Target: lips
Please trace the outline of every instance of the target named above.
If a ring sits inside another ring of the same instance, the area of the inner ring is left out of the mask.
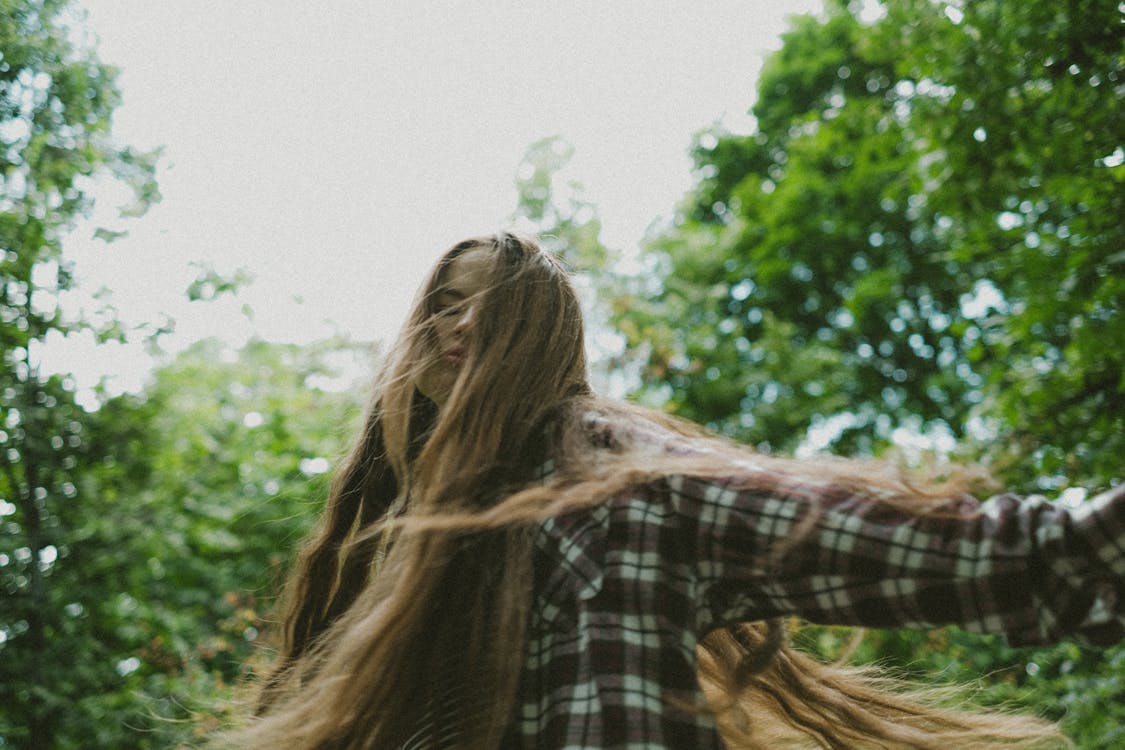
[[[464,362],[466,354],[464,349],[459,347],[446,350],[443,356],[445,361],[453,365],[460,366]]]

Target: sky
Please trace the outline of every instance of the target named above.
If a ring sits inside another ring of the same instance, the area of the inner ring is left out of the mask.
[[[143,331],[172,318],[176,331],[160,341],[169,353],[202,338],[215,335],[237,344],[251,336],[301,343],[340,333],[362,342],[393,338],[427,268],[447,247],[464,237],[505,228],[516,204],[515,175],[521,158],[532,142],[559,135],[576,150],[562,178],[579,181],[601,215],[604,243],[627,253],[636,249],[652,223],[669,217],[693,181],[688,153],[694,133],[718,123],[735,132],[750,132],[755,83],[765,54],[776,49],[790,14],[820,9],[815,0],[643,0],[544,2],[364,0],[80,0],[103,61],[118,66],[123,102],[114,119],[115,137],[132,147],[163,150],[157,174],[163,199],[140,219],[121,222],[114,210],[126,197],[106,179],[94,186],[99,208],[63,242],[80,286],[64,306],[95,318],[98,289],[133,333],[131,344],[96,346],[84,335],[47,342],[44,369],[73,372],[82,390],[103,378],[110,392],[140,389],[154,361],[143,346]],[[184,294],[202,264],[227,275],[244,268],[253,279],[236,297],[190,303]],[[128,235],[108,245],[91,237],[97,226],[128,230]]]

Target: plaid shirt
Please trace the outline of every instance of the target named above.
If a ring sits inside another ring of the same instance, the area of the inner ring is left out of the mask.
[[[828,487],[802,493],[804,500],[735,488],[738,482],[672,475],[609,498],[604,504],[544,521],[537,536],[535,593],[519,704],[504,747],[547,749],[609,748],[645,750],[722,747],[711,716],[674,710],[674,702],[698,703],[695,645],[710,629],[730,623],[794,614],[816,623],[921,628],[955,624],[975,632],[1004,634],[1016,645],[1048,642],[1073,634],[1108,643],[1121,637],[1125,626],[1125,485],[1073,508],[1007,495],[970,503],[944,515],[919,516]],[[788,546],[780,560],[766,553],[780,543]],[[812,514],[817,520],[807,530],[800,524]]]

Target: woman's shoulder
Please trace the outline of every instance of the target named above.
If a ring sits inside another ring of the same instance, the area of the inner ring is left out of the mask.
[[[660,411],[625,402],[598,398],[581,400],[568,413],[567,430],[581,434],[587,444],[595,448],[615,450],[657,451],[675,454],[699,449],[703,444],[721,440],[694,423]]]

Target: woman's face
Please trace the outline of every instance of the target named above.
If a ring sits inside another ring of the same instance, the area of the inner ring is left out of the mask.
[[[429,365],[420,376],[416,384],[419,391],[441,407],[446,402],[465,360],[468,346],[466,337],[475,324],[481,295],[489,285],[494,256],[488,248],[474,247],[457,256],[445,269],[444,277],[434,294],[435,310],[432,319],[433,346]]]

